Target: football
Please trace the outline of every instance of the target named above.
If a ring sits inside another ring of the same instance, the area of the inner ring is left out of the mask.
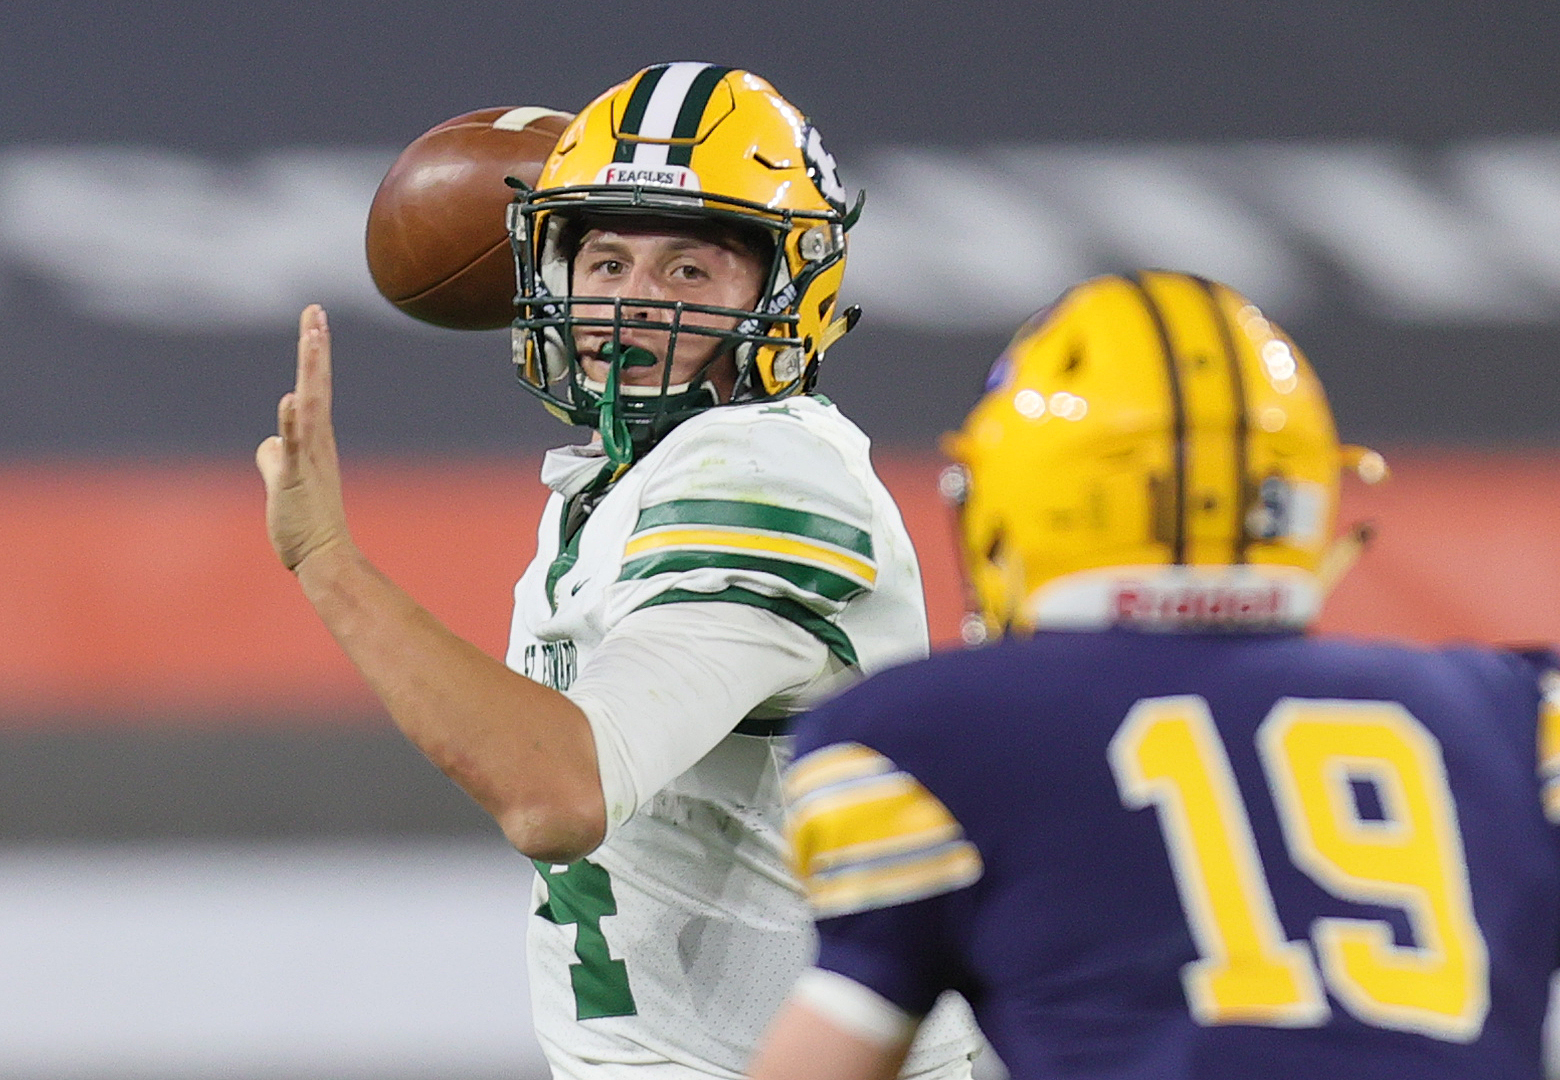
[[[365,240],[367,262],[376,287],[397,309],[424,322],[453,329],[484,330],[507,326],[513,318],[514,264],[506,227],[506,208],[515,194],[504,178],[511,176],[533,186],[546,160],[573,114],[535,107],[494,107],[469,112],[442,122],[416,139],[400,154],[380,184],[369,210]]]

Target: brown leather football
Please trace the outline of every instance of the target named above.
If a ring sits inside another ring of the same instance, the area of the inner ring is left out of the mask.
[[[516,286],[513,259],[505,223],[506,209],[515,192],[504,180],[511,175],[532,186],[572,114],[531,107],[494,107],[466,113],[438,124],[409,145],[386,173],[370,207],[365,238],[368,266],[377,289],[397,308],[415,318],[441,327],[470,330],[496,329],[511,323]]]

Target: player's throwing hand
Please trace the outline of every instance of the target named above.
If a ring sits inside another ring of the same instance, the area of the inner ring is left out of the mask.
[[[295,571],[308,556],[324,548],[350,542],[341,499],[339,467],[331,417],[330,337],[325,312],[319,305],[309,305],[300,315],[296,387],[281,398],[278,407],[278,434],[268,437],[258,446],[255,458],[267,488],[267,524],[270,541],[286,568]]]

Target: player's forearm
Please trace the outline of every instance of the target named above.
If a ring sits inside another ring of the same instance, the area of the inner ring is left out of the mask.
[[[910,1037],[890,1039],[870,1036],[847,1029],[812,1006],[794,998],[787,1001],[771,1025],[750,1066],[750,1080],[893,1080],[898,1074],[910,1047]]]
[[[377,569],[349,542],[310,554],[297,569],[300,585],[330,631],[385,705],[395,722],[426,756],[492,814],[513,844],[530,857],[564,863],[589,852],[600,842],[606,822],[592,735],[584,714],[563,695],[519,675],[447,629]]]

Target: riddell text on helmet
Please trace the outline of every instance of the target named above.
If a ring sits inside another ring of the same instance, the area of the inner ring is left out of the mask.
[[[1276,585],[1264,583],[1247,587],[1226,585],[1184,585],[1163,587],[1145,583],[1124,584],[1118,588],[1112,607],[1117,623],[1149,622],[1156,623],[1224,623],[1271,622],[1286,614],[1285,591]]]

